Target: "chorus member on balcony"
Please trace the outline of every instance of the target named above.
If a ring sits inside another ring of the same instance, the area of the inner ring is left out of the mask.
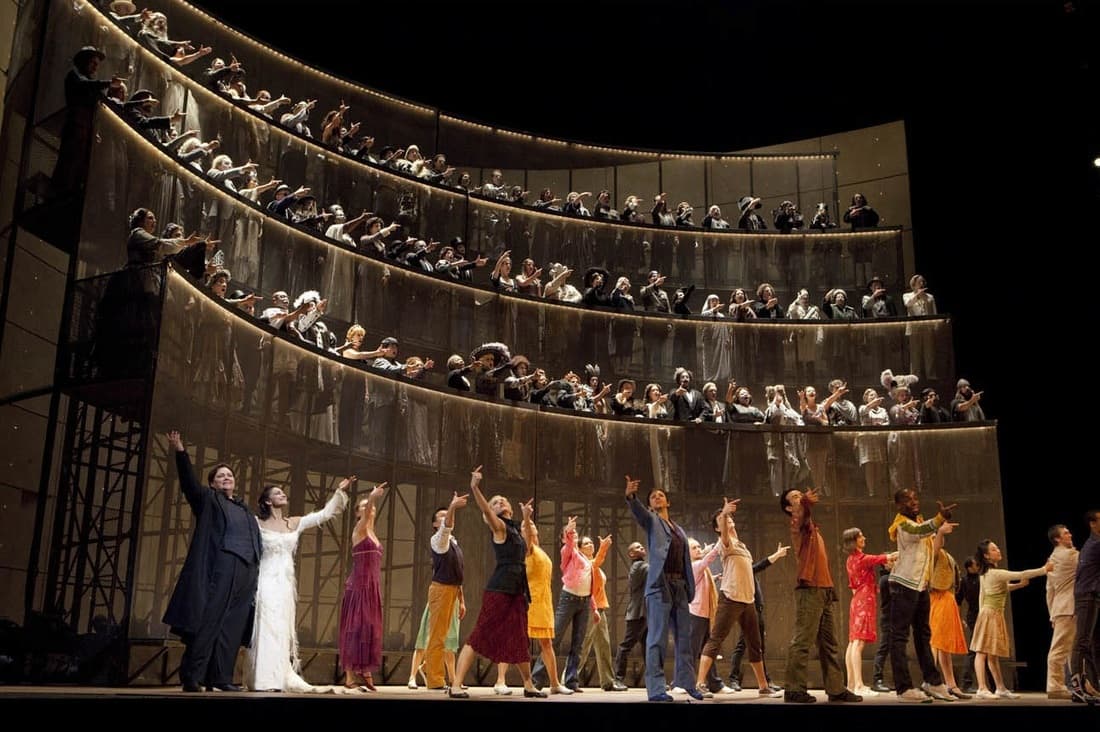
[[[515,280],[517,293],[524,294],[533,297],[542,297],[542,286],[541,279],[542,269],[537,267],[532,259],[527,258],[523,260],[521,267],[522,272],[516,276]]]
[[[750,664],[756,677],[759,696],[777,698],[783,695],[781,691],[771,688],[763,663],[763,631],[759,621],[755,597],[757,584],[752,556],[748,548],[739,538],[733,518],[740,500],[723,500],[723,507],[712,516],[713,529],[719,534],[718,547],[722,563],[721,582],[716,596],[717,606],[708,640],[701,652],[697,681],[701,691],[709,678],[714,675],[715,661],[725,640],[735,624],[739,626],[742,640],[746,642]],[[709,685],[711,692],[733,693],[740,690],[740,685],[736,688],[724,686],[719,681],[719,686]],[[740,677],[740,655],[735,652],[736,661],[733,670]],[[771,560],[767,558],[763,562],[767,567]],[[780,545],[784,555],[787,550]]]
[[[608,219],[619,219],[618,212],[613,209],[610,202],[610,192],[607,190],[602,190],[597,196],[596,202],[594,206],[593,215],[595,218]]]
[[[672,300],[672,311],[677,314],[684,315],[688,315],[692,314],[688,304],[691,296],[695,289],[695,285],[693,284],[682,288],[677,288],[674,293]]]
[[[816,379],[815,366],[820,357],[826,331],[820,327],[797,327],[791,331],[788,342],[794,345],[795,355],[800,375],[804,376],[806,381]],[[802,288],[788,307],[786,317],[793,320],[819,320],[823,317],[819,308],[811,304],[808,290]]]
[[[911,425],[919,423],[920,413],[920,401],[914,398],[908,386],[898,385],[893,392],[894,404],[889,408],[890,423],[897,425]]]
[[[695,418],[695,422],[721,423],[725,423],[729,421],[726,404],[718,398],[718,390],[716,384],[712,382],[707,382],[702,389],[703,398],[701,415]]]
[[[818,526],[812,515],[812,509],[819,499],[813,489],[804,493],[796,489],[786,489],[780,497],[781,510],[789,518],[789,527],[798,562],[796,593],[795,625],[788,653],[787,676],[784,701],[794,703],[812,703],[817,700],[807,692],[807,669],[810,645],[816,643],[826,692],[830,702],[860,702],[863,698],[846,689],[840,663],[834,608],[837,599],[829,567],[825,543]]]
[[[864,318],[897,317],[898,313],[893,299],[887,292],[882,278],[875,275],[868,284],[868,292],[862,296],[862,314]]]
[[[238,189],[236,181],[247,180],[248,171],[253,171],[258,167],[256,163],[250,161],[240,166],[234,166],[231,156],[222,154],[215,157],[210,168],[207,172],[207,176],[217,183],[236,193]]]
[[[837,227],[837,224],[833,221],[827,205],[823,202],[819,202],[816,207],[815,212],[809,228],[825,230]]]
[[[681,227],[694,227],[693,216],[693,208],[688,201],[683,201],[678,204],[675,215],[676,226]]]
[[[664,660],[668,636],[671,631],[675,649],[673,685],[685,689],[691,697],[701,700],[702,696],[694,687],[694,660],[691,656],[691,629],[689,605],[694,597],[693,572],[687,537],[683,529],[672,521],[669,512],[670,503],[664,490],[656,487],[650,491],[646,507],[638,499],[639,481],[626,476],[625,496],[628,506],[645,533],[649,562],[645,585],[646,613],[649,627],[646,643],[646,688],[649,701],[658,702],[673,701],[667,691]]]
[[[508,195],[508,190],[503,181],[503,175],[501,170],[496,169],[491,172],[490,181],[484,183],[481,187],[481,194],[487,198],[502,200],[506,199]]]
[[[570,192],[562,209],[562,213],[566,215],[578,217],[591,217],[590,211],[585,207],[583,199],[592,195],[592,192]]]
[[[640,292],[643,308],[648,312],[656,312],[671,313],[671,306],[668,294],[663,288],[666,277],[655,269],[648,274],[648,284],[642,287]]]
[[[124,104],[124,116],[140,129],[149,133],[156,140],[163,143],[170,139],[168,134],[173,128],[173,124],[180,124],[185,117],[185,112],[179,111],[167,116],[152,116],[159,102],[150,90],[142,89],[134,92]]]
[[[580,544],[581,552],[592,562],[593,580],[593,597],[600,620],[590,623],[586,632],[579,656],[579,667],[584,667],[591,651],[595,648],[596,668],[602,690],[607,691],[626,691],[627,687],[617,681],[614,670],[610,636],[610,605],[606,591],[606,575],[602,569],[612,543],[612,536],[599,537],[599,547],[596,551],[591,537],[581,537]]]
[[[457,670],[449,691],[450,698],[468,698],[469,694],[461,689],[461,684],[478,654],[495,663],[507,663],[516,665],[523,680],[525,697],[545,698],[546,694],[536,689],[531,679],[527,630],[530,596],[526,571],[527,549],[520,523],[514,520],[511,505],[507,498],[496,494],[487,500],[480,490],[481,465],[472,471],[470,489],[490,530],[496,566],[487,584],[477,622],[459,656]],[[531,521],[533,500],[521,505],[525,525]]]
[[[436,272],[446,273],[454,281],[469,281],[473,279],[471,273],[474,268],[486,266],[488,259],[484,257],[477,257],[471,261],[459,257],[454,246],[450,244],[441,250],[439,259],[435,265]]]
[[[280,185],[282,181],[272,178],[266,183],[260,183],[254,167],[247,174],[245,178],[243,187],[238,191],[242,197],[247,199],[258,205],[260,195]],[[218,140],[213,140],[207,143],[202,143],[203,146],[212,146],[206,151],[208,152],[218,146]],[[258,231],[255,236],[259,236]]]
[[[523,355],[514,355],[510,363],[511,368],[510,373],[504,380],[504,398],[514,401],[529,401],[533,383],[537,376],[537,371],[531,369],[530,363],[527,357]]]
[[[558,671],[555,644],[555,609],[552,592],[552,582],[553,566],[551,558],[541,548],[539,541],[539,531],[535,523],[525,514],[522,526],[523,537],[527,545],[525,565],[531,600],[527,610],[527,633],[530,638],[537,641],[540,649],[538,661],[543,664],[549,681],[549,694],[571,695],[575,691],[561,683]],[[504,670],[507,664],[499,664],[498,669],[498,682],[494,687],[494,693],[510,696],[511,691],[504,682]]]
[[[290,218],[290,208],[296,204],[298,198],[310,194],[310,188],[302,186],[295,190],[285,183],[277,186],[274,192],[272,201],[268,202],[266,207],[269,212],[277,216],[285,218]]]
[[[780,305],[773,286],[769,283],[763,283],[758,286],[756,293],[757,297],[753,308],[757,318],[770,319],[778,319],[785,318],[786,314],[784,310]]]
[[[342,447],[355,448],[360,444],[368,394],[367,381],[364,375],[352,369],[345,369],[340,383],[340,391],[338,415],[338,429],[339,443]],[[385,347],[370,351],[362,349],[366,329],[355,323],[347,330],[345,343],[337,348],[336,352],[345,359],[368,362],[380,357],[386,353]]]
[[[426,242],[422,239],[417,239],[412,245],[411,249],[405,252],[400,258],[406,266],[420,270],[426,273],[435,273],[435,268],[432,259],[434,258],[433,253],[437,248],[439,243],[434,241]]]
[[[924,388],[921,393],[921,399],[918,417],[918,424],[948,423],[952,420],[947,410],[940,406],[938,394],[933,388]]]
[[[186,559],[162,621],[184,642],[186,648],[180,663],[180,678],[184,692],[200,692],[204,686],[225,691],[241,691],[231,682],[238,648],[249,641],[248,629],[252,622],[259,566],[262,550],[259,528],[250,511],[236,496],[234,471],[226,463],[219,463],[207,474],[207,488],[199,485],[178,430],[168,432],[168,448],[174,455],[182,491],[195,516],[195,526]]]
[[[490,275],[490,281],[495,290],[506,293],[513,293],[517,292],[517,282],[511,275],[512,262],[510,249],[501,254],[494,267],[493,271]]]
[[[94,135],[93,121],[98,102],[103,99],[109,91],[121,89],[124,80],[116,76],[108,80],[97,80],[96,74],[100,65],[106,58],[105,54],[93,46],[84,46],[73,56],[73,64],[64,79],[66,109],[57,161],[52,179],[53,189],[59,191],[74,190],[84,185],[88,174],[89,149]]]
[[[847,552],[846,569],[850,588],[853,593],[850,604],[848,635],[849,639],[845,655],[848,686],[854,693],[865,696],[874,696],[878,693],[864,685],[862,673],[863,651],[865,643],[874,643],[877,639],[876,631],[878,595],[878,584],[875,567],[887,564],[892,558],[886,554],[869,555],[864,553],[867,538],[857,526],[845,530],[842,535],[843,546]]]
[[[171,40],[168,36],[166,16],[160,12],[155,12],[142,17],[142,26],[138,33],[138,40],[160,58],[178,66],[184,66],[203,56],[208,55],[213,50],[209,47],[201,46],[196,50],[190,41],[183,41]]]
[[[619,381],[617,392],[611,397],[609,401],[611,412],[616,415],[630,417],[645,416],[645,410],[637,407],[635,403],[634,396],[636,388],[636,383],[630,379],[623,379]]]
[[[902,489],[893,494],[898,513],[888,530],[890,540],[896,542],[898,557],[889,577],[890,611],[890,657],[895,689],[899,701],[921,703],[933,700],[954,701],[943,681],[943,676],[936,667],[930,644],[930,606],[929,583],[932,572],[934,534],[950,517],[955,504],[947,506],[938,501],[938,515],[925,521],[921,513],[917,491]],[[913,642],[924,683],[923,690],[914,686],[910,673],[906,647],[908,639],[912,628]]]
[[[701,417],[704,409],[704,398],[702,393],[693,387],[693,374],[684,367],[678,367],[674,374],[674,382],[678,386],[668,395],[673,414],[673,418],[679,421],[689,422]]]
[[[359,227],[365,223],[370,214],[365,211],[353,219],[347,219],[343,206],[336,204],[331,204],[328,212],[332,215],[331,223],[325,231],[325,237],[337,241],[351,248],[357,248],[357,241],[353,234]]]
[[[1004,610],[1009,592],[1027,585],[1030,579],[1041,577],[1051,572],[1055,565],[1049,560],[1043,567],[1017,572],[999,569],[997,565],[1003,558],[1002,552],[992,540],[987,539],[980,542],[974,556],[979,566],[981,594],[979,611],[971,641],[971,647],[975,652],[975,670],[978,686],[976,697],[980,699],[1018,699],[1019,695],[1009,690],[1004,681],[1000,666],[1000,658],[1010,656],[1010,643],[1004,616]],[[996,693],[991,691],[987,682],[986,663],[996,685]]]
[[[654,226],[672,227],[676,227],[676,220],[675,215],[668,210],[667,197],[667,193],[659,193],[654,198],[654,205],[651,214],[652,222]]]
[[[451,177],[455,171],[455,168],[448,165],[446,155],[442,153],[438,153],[433,156],[430,164],[423,167],[417,176],[429,182],[441,185],[449,185]]]
[[[886,444],[885,436],[870,432],[861,432],[856,437],[856,444],[859,462],[864,474],[868,497],[882,493],[887,483]],[[866,389],[863,395],[863,403],[859,408],[860,422],[861,426],[888,426],[890,422],[888,413],[884,406],[884,399],[873,389]]]
[[[258,92],[256,98],[252,104],[249,104],[249,108],[267,118],[273,120],[273,114],[277,109],[285,104],[290,103],[290,98],[283,95],[273,99],[269,90],[263,89]]]
[[[451,388],[462,391],[471,392],[473,388],[470,378],[479,362],[475,362],[467,365],[460,354],[454,354],[447,359],[447,368],[448,374],[447,381],[447,385]]]
[[[702,221],[701,226],[707,229],[729,229],[730,225],[729,221],[723,218],[720,207],[716,205],[709,206],[708,212]]]
[[[549,188],[544,188],[540,193],[539,198],[532,204],[534,208],[542,210],[560,210],[559,205],[562,199],[554,197],[552,190]]]
[[[754,307],[755,301],[749,300],[745,292],[742,288],[736,288],[732,291],[728,310],[730,317],[736,322],[743,322],[747,320],[754,320],[757,316]]]
[[[936,378],[936,363],[935,324],[919,324],[909,323],[905,328],[910,350],[911,371],[931,380]],[[933,316],[937,314],[935,299],[927,290],[927,285],[923,276],[916,274],[909,280],[910,291],[903,294],[902,298],[906,313],[910,317]]]
[[[846,398],[849,391],[846,383],[840,379],[834,379],[829,382],[830,397],[835,397],[826,412],[829,419],[829,425],[835,427],[859,425],[859,411],[852,401]]]
[[[880,219],[878,214],[867,202],[866,198],[860,193],[856,193],[851,200],[851,204],[848,208],[843,217],[843,222],[851,224],[852,229],[877,227]]]
[[[669,403],[668,395],[662,394],[660,384],[652,383],[647,385],[645,392],[645,403],[646,415],[649,419],[672,420],[672,413]]]
[[[299,135],[312,139],[312,134],[308,122],[308,118],[309,114],[316,105],[317,100],[303,100],[298,102],[292,107],[290,111],[282,115],[279,120],[280,125]]]
[[[854,320],[859,318],[859,314],[853,307],[848,304],[847,295],[843,289],[838,288],[827,291],[823,302],[822,311],[828,319],[845,320]]]
[[[780,233],[787,234],[791,233],[794,229],[802,229],[804,224],[804,220],[802,215],[792,201],[784,200],[773,213],[773,222],[776,228]]]
[[[983,392],[974,392],[968,380],[960,379],[957,383],[957,392],[951,403],[952,420],[959,422],[971,422],[984,421],[986,417],[980,403]]]
[[[944,679],[944,684],[953,697],[963,700],[971,699],[970,695],[960,689],[955,679],[952,655],[966,655],[967,647],[964,630],[955,596],[959,582],[959,570],[955,560],[943,547],[946,535],[953,530],[954,524],[946,522],[939,528],[933,543],[934,554],[932,572],[930,579],[930,604],[929,621],[931,632],[930,645]]]
[[[762,208],[762,202],[760,198],[749,196],[745,196],[739,199],[738,205],[740,213],[740,218],[738,224],[738,229],[756,231],[765,230],[768,228],[763,218],[755,212]]]
[[[552,263],[549,270],[550,278],[543,290],[543,296],[547,299],[575,303],[581,302],[583,296],[577,288],[566,281],[574,271],[561,263]]]
[[[352,567],[346,582],[340,610],[340,629],[339,642],[340,664],[344,671],[344,686],[349,689],[376,691],[371,673],[381,667],[383,647],[383,610],[381,592],[381,576],[383,547],[375,532],[378,507],[385,493],[386,482],[374,487],[366,497],[359,499],[356,505],[356,522],[352,534]]]
[[[752,397],[750,391],[744,387],[738,387],[735,382],[730,382],[727,392],[728,415],[731,422],[747,424],[761,424],[765,422],[766,418],[765,414],[752,404]]]
[[[591,554],[585,554],[580,547],[582,539],[576,536],[576,516],[570,516],[562,530],[561,543],[561,591],[558,595],[558,603],[553,615],[553,650],[556,657],[566,630],[573,629],[569,647],[569,655],[565,657],[565,667],[562,671],[561,682],[564,687],[576,691],[580,686],[579,678],[581,659],[581,648],[590,623],[602,622],[592,591],[593,576],[595,572]],[[541,656],[531,668],[531,678],[538,687],[557,685],[558,678],[550,676]]]
[[[384,226],[381,217],[373,216],[367,219],[364,225],[367,232],[359,240],[359,248],[377,257],[385,257],[387,252],[386,239],[401,227],[397,222]]]
[[[623,209],[620,214],[620,219],[625,222],[639,224],[644,223],[644,217],[642,213],[637,210],[642,200],[634,195],[628,195],[624,201]]]
[[[142,291],[152,295],[159,295],[159,275],[146,267],[171,255],[196,281],[204,278],[206,257],[214,252],[219,241],[195,234],[184,238],[181,231],[171,232],[166,228],[165,233],[178,233],[173,237],[157,237],[154,233],[157,229],[157,220],[154,212],[146,208],[138,208],[131,214],[129,222],[130,234],[127,243],[127,268],[141,268]]]
[[[806,456],[805,435],[792,432],[781,432],[769,431],[765,436],[765,441],[770,481],[774,495],[780,496],[784,489],[803,484],[811,478]],[[770,424],[788,426],[803,426],[804,422],[798,412],[792,408],[787,398],[784,384],[767,385],[765,396],[768,405],[765,414],[765,421]]]
[[[589,269],[584,276],[584,294],[581,301],[588,307],[605,307],[611,305],[611,297],[607,291],[610,277],[606,269],[595,267]]]
[[[289,504],[286,492],[279,486],[272,485],[265,487],[259,498],[256,520],[259,526],[262,549],[255,603],[255,621],[245,669],[245,685],[252,690],[302,692],[328,691],[330,687],[314,687],[301,679],[298,653],[296,603],[298,590],[294,564],[299,538],[303,532],[317,527],[341,514],[348,502],[347,490],[356,480],[353,475],[342,480],[324,508],[302,516],[288,516]]]

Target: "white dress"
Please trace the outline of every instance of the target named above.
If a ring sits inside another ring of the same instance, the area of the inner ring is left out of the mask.
[[[317,527],[341,513],[347,505],[348,497],[344,491],[337,490],[322,509],[302,517],[294,531],[280,532],[260,529],[263,551],[259,569],[254,627],[251,646],[248,650],[245,677],[247,687],[253,690],[282,690],[290,692],[331,692],[333,687],[315,687],[304,681],[298,674],[300,668],[296,627],[297,584],[294,561],[300,535],[303,531]]]

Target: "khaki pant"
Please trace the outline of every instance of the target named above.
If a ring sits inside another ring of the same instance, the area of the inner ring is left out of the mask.
[[[1076,624],[1075,617],[1069,614],[1052,618],[1053,635],[1048,657],[1048,670],[1046,688],[1047,692],[1067,690],[1065,679],[1065,665],[1071,654],[1075,638]]]
[[[582,645],[579,658],[579,668],[584,666],[591,650],[595,647],[596,665],[601,687],[607,687],[613,684],[616,679],[614,672],[609,630],[610,620],[607,608],[601,610],[601,618],[599,623],[594,623],[590,621]]]
[[[844,674],[839,659],[839,646],[835,620],[836,595],[833,588],[813,588],[803,587],[795,590],[796,614],[794,633],[790,643],[784,688],[788,691],[807,691],[807,668],[811,643],[817,645],[826,693],[830,695],[842,694],[845,690]]]

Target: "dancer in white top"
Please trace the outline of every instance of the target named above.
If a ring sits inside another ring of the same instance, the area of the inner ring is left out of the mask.
[[[256,598],[256,616],[245,670],[246,684],[251,690],[317,693],[330,693],[335,690],[330,686],[311,686],[300,677],[296,623],[297,584],[294,561],[300,535],[306,530],[317,527],[340,514],[348,503],[347,489],[356,482],[355,475],[342,480],[333,495],[322,509],[303,516],[287,517],[288,499],[284,490],[277,486],[268,486],[261,494],[257,516],[263,548]]]

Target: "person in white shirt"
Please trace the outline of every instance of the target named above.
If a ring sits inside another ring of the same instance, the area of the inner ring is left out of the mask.
[[[1076,634],[1074,607],[1075,576],[1080,552],[1074,547],[1072,534],[1064,524],[1057,524],[1048,529],[1048,537],[1054,547],[1049,559],[1054,567],[1047,578],[1046,591],[1046,601],[1053,632],[1048,658],[1048,666],[1046,687],[1048,698],[1067,700],[1073,698],[1066,685],[1065,666],[1071,654]]]

